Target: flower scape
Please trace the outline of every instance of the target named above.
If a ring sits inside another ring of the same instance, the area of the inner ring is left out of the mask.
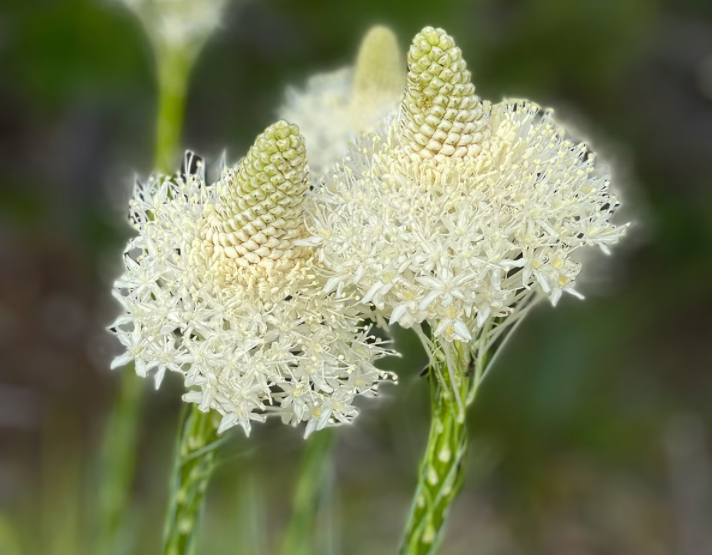
[[[324,427],[352,421],[358,411],[353,405],[354,397],[375,395],[380,381],[394,377],[372,365],[376,359],[391,353],[369,333],[353,295],[326,295],[305,222],[304,204],[309,185],[304,139],[296,126],[281,121],[264,130],[239,165],[222,169],[219,181],[208,186],[202,160],[187,155],[185,173],[176,176],[154,175],[145,183],[136,183],[130,203],[130,221],[138,232],[124,250],[124,272],[113,288],[125,311],[111,327],[127,351],[114,360],[112,368],[134,361],[137,374],[145,377],[152,371],[158,388],[167,370],[182,374],[188,391],[183,400],[198,404],[202,412],[213,408],[222,415],[219,433],[239,423],[249,435],[252,420],[263,421],[269,414],[279,415],[286,424],[306,423],[305,435]]]
[[[550,112],[526,100],[506,100],[494,105],[477,97],[461,51],[444,30],[427,27],[414,38],[407,57],[408,67],[405,95],[399,111],[388,118],[376,133],[362,135],[350,149],[348,156],[322,179],[314,192],[312,232],[320,239],[319,260],[328,269],[326,291],[336,291],[337,297],[355,290],[393,324],[417,328],[427,320],[436,339],[469,341],[481,330],[503,321],[539,296],[547,296],[554,305],[564,292],[580,296],[574,287],[582,265],[571,255],[582,246],[598,246],[605,252],[624,235],[627,225],[617,227],[609,221],[620,201],[609,191],[610,174],[584,143],[574,142]]]

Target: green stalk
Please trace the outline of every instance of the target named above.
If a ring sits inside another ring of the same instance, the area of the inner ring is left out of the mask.
[[[155,170],[161,172],[170,174],[175,168],[177,150],[180,144],[189,74],[192,64],[190,55],[182,50],[164,48],[157,51],[158,92],[158,107],[156,131]]]
[[[122,368],[118,397],[110,414],[104,436],[100,466],[100,481],[95,554],[111,555],[118,550],[118,536],[122,527],[129,502],[129,493],[135,470],[135,460],[134,451],[144,386],[143,380],[136,376],[132,365]],[[154,158],[154,166],[157,171],[169,172],[173,169],[174,159],[180,144],[180,137],[183,120],[186,93],[191,66],[190,57],[186,52],[157,47],[158,110],[156,120],[156,138]]]
[[[135,447],[140,409],[140,404],[144,384],[142,379],[135,375],[133,363],[121,370],[119,395],[111,412],[104,434],[104,440],[99,467],[101,472],[98,493],[98,521],[95,554],[112,554],[117,550],[117,539],[122,527],[136,464]]]
[[[315,554],[314,541],[314,529],[324,482],[324,478],[330,461],[336,437],[334,430],[326,428],[316,433],[308,440],[302,461],[292,503],[292,515],[284,535],[280,551],[282,555],[311,555]]]
[[[202,413],[196,405],[186,406],[181,415],[178,432],[178,437],[169,494],[169,503],[164,532],[163,555],[193,555],[196,551],[200,530],[206,490],[215,465],[217,447],[222,443],[217,434],[219,418],[215,412]]]
[[[475,386],[475,376],[468,344],[454,342],[449,345],[442,344],[442,349],[435,352],[429,371],[431,398],[431,425],[425,452],[420,463],[417,486],[401,549],[399,555],[433,555],[437,551],[451,504],[461,489],[464,460],[467,452],[468,440],[465,415],[467,400]]]

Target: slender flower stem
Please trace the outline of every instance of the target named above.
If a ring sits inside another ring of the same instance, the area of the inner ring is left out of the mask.
[[[192,65],[189,55],[181,50],[163,49],[157,53],[158,91],[158,111],[156,129],[155,169],[160,172],[169,172],[174,168],[176,153],[180,143],[189,73]]]
[[[429,373],[432,419],[426,450],[421,460],[416,491],[405,533],[400,555],[433,555],[437,550],[450,506],[461,488],[463,465],[468,445],[465,414],[467,400],[475,384],[476,378],[468,345],[455,342],[449,345],[444,344],[434,354]]]
[[[97,531],[95,553],[108,555],[114,552],[118,535],[122,528],[125,509],[128,503],[130,488],[135,468],[135,444],[144,382],[134,373],[132,364],[121,371],[119,395],[111,412],[104,434],[104,439],[99,466],[101,474],[99,478]]]
[[[313,539],[314,535],[314,527],[325,476],[336,437],[334,430],[327,428],[313,434],[307,443],[306,449],[302,460],[297,484],[292,503],[292,515],[282,541],[281,555],[311,555],[315,552]]]
[[[163,555],[191,555],[195,553],[201,528],[201,522],[206,490],[214,467],[217,448],[222,442],[218,439],[217,432],[219,419],[214,412],[202,413],[196,405],[185,406],[181,415],[178,432],[178,439],[174,459],[175,463],[169,493],[169,503],[164,532]]]
[[[95,550],[96,554],[111,555],[117,548],[117,537],[123,524],[129,501],[129,492],[135,469],[134,449],[145,382],[135,374],[132,367],[122,368],[118,397],[109,417],[104,436],[100,467],[100,484],[98,506],[97,531]],[[179,145],[184,112],[186,93],[191,66],[190,58],[185,52],[178,50],[159,49],[157,55],[158,110],[156,120],[156,138],[154,158],[154,166],[157,171],[170,172]]]

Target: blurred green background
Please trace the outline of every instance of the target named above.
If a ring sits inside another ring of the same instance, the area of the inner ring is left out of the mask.
[[[273,121],[287,84],[300,85],[314,72],[334,69],[353,61],[362,34],[375,22],[393,27],[405,51],[411,37],[425,25],[443,26],[458,42],[472,70],[479,95],[494,101],[504,96],[525,97],[554,108],[611,161],[627,214],[637,224],[626,245],[587,274],[584,303],[568,296],[556,310],[541,305],[522,326],[480,391],[471,419],[472,446],[464,492],[456,503],[442,553],[446,555],[712,555],[712,110],[712,3],[707,0],[361,0],[354,2],[287,0],[232,0],[221,28],[204,50],[194,72],[188,101],[184,145],[206,155],[238,158],[261,130]],[[118,382],[107,366],[118,345],[103,329],[117,311],[109,287],[119,270],[119,251],[130,233],[123,217],[133,173],[147,174],[153,157],[155,90],[152,53],[138,22],[119,2],[82,0],[4,0],[0,7],[0,555],[88,555],[97,450]],[[409,334],[398,334],[408,356],[392,363],[402,383],[367,405],[356,425],[342,430],[332,471],[324,476],[325,492],[319,523],[320,553],[352,555],[393,553],[405,518],[428,425],[427,385],[417,376],[424,359]],[[222,462],[210,491],[201,555],[263,555],[273,552],[286,519],[302,442],[300,431],[272,424],[258,426],[249,442],[237,431],[220,456]],[[179,379],[168,379],[161,391],[147,393],[135,455],[139,468],[122,554],[150,555],[159,552],[166,488],[181,388]]]

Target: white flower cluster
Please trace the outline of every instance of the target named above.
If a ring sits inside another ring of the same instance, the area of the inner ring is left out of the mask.
[[[408,94],[399,112],[373,134],[360,138],[340,165],[323,179],[313,196],[313,233],[320,238],[319,259],[329,270],[326,292],[337,290],[337,296],[355,290],[393,322],[409,327],[428,320],[437,336],[450,340],[469,341],[485,323],[513,313],[539,291],[556,303],[564,291],[578,295],[573,286],[582,266],[571,257],[580,247],[596,245],[605,250],[620,239],[627,226],[616,227],[609,221],[619,201],[609,191],[610,175],[584,144],[571,141],[551,113],[528,101],[507,100],[491,107],[476,98],[458,48],[442,29],[427,28],[415,38],[409,54]]]
[[[125,273],[115,282],[114,293],[125,310],[111,328],[128,351],[113,361],[112,368],[134,361],[137,374],[145,376],[153,370],[157,387],[168,370],[183,374],[188,391],[183,400],[199,404],[202,411],[213,409],[223,415],[220,432],[239,423],[248,434],[253,420],[263,421],[268,414],[279,414],[285,423],[295,425],[306,421],[306,435],[323,427],[351,421],[358,413],[353,404],[354,397],[374,395],[380,381],[393,376],[374,367],[374,360],[389,353],[369,332],[352,297],[324,294],[311,248],[299,241],[306,233],[304,226],[303,197],[308,186],[304,142],[296,127],[280,122],[265,130],[237,169],[224,169],[218,183],[207,185],[203,169],[181,176],[153,176],[146,184],[136,184],[130,206],[130,219],[139,234],[126,246],[124,255]]]
[[[347,154],[349,142],[359,134],[375,130],[380,120],[395,110],[402,95],[404,83],[401,58],[396,39],[391,30],[381,26],[375,26],[364,37],[355,66],[313,76],[307,82],[303,90],[290,87],[287,91],[286,102],[278,111],[279,117],[298,125],[306,140],[309,151],[310,170],[315,177],[319,177]]]

